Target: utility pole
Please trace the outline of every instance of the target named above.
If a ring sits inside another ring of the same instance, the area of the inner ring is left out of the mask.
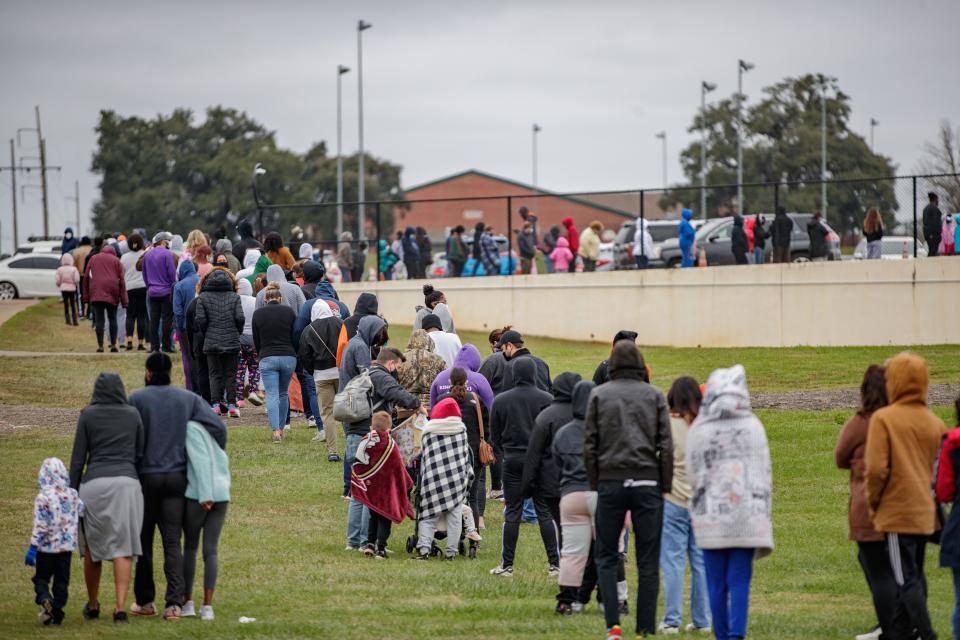
[[[743,127],[742,110],[742,77],[744,72],[747,72],[754,68],[754,64],[745,61],[741,59],[738,62],[737,118],[737,213],[743,214],[743,172],[742,149],[742,131]]]
[[[15,253],[19,241],[18,230],[18,218],[16,196],[17,189],[16,176],[16,171],[32,171],[36,170],[40,171],[43,178],[44,202],[44,217],[45,233],[47,230],[46,184],[45,175],[47,170],[61,170],[60,166],[47,167],[43,158],[40,166],[25,166],[22,162],[18,167],[16,164],[15,147],[14,139],[10,139],[10,166],[0,166],[0,172],[5,171],[11,171],[11,176],[13,215],[13,248]],[[38,188],[37,185],[22,185],[21,190],[27,187],[32,188]],[[18,132],[19,139],[19,132],[25,130],[21,128]],[[41,147],[41,153],[43,153],[43,147]]]
[[[14,140],[10,139],[10,163],[11,171],[13,216],[13,249],[12,253],[15,253],[18,245],[18,216],[17,212],[16,185],[16,172],[15,157]]]
[[[662,140],[662,154],[663,188],[666,189],[668,184],[667,175],[667,135],[665,131],[662,131],[655,134],[655,138]]]
[[[35,106],[36,124],[36,130],[38,138],[40,154],[42,195],[43,213],[43,234],[45,238],[49,237],[49,222],[48,197],[46,171],[46,160],[45,141],[42,136],[40,113],[39,106]]]
[[[870,148],[872,152],[874,149],[874,128],[879,125],[879,121],[871,117],[870,122]]]
[[[341,94],[342,76],[349,71],[349,68],[343,65],[338,65],[337,72],[337,209],[336,228],[337,240],[339,240],[343,231],[343,176],[342,153],[342,105]]]
[[[537,138],[538,133],[541,131],[541,127],[535,123],[532,126],[532,186],[536,189],[538,185],[538,161]]]
[[[358,240],[365,240],[365,170],[363,126],[363,86],[362,63],[362,32],[373,25],[358,19],[357,30],[357,53],[358,63],[357,67],[358,79],[358,122],[359,144],[358,169]]]
[[[706,128],[705,119],[706,115],[705,108],[705,98],[707,93],[715,90],[718,85],[705,81],[701,81],[701,150],[700,178],[701,188],[701,215],[703,220],[707,220],[706,189]]]
[[[826,78],[821,74],[819,79],[821,86],[821,205],[824,221],[827,221],[827,185],[826,181],[827,177],[827,138],[826,91]]]
[[[75,236],[81,236],[81,232],[79,194],[79,181],[75,180],[74,196],[66,196],[65,199],[74,202],[76,207],[76,221]]]

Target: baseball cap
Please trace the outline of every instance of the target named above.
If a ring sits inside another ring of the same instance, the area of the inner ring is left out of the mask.
[[[512,330],[508,330],[502,334],[497,346],[503,347],[507,344],[521,345],[525,343],[522,336],[518,331]]]

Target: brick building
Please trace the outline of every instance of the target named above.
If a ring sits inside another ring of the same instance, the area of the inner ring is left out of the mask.
[[[559,224],[564,216],[572,217],[578,230],[582,230],[594,220],[599,220],[608,229],[619,230],[625,220],[633,220],[639,213],[639,194],[595,194],[580,196],[563,196],[512,180],[472,169],[406,189],[405,196],[411,203],[409,210],[396,210],[395,225],[397,229],[421,226],[427,230],[434,243],[440,243],[451,228],[461,224],[470,231],[480,221],[493,226],[496,233],[506,233],[508,221],[508,195],[512,212],[512,229],[517,230],[523,225],[517,211],[524,205],[537,216],[541,236],[552,224]],[[651,195],[644,201],[644,215],[654,220],[664,215],[655,202],[659,196]],[[444,200],[435,202],[423,202],[427,200]]]

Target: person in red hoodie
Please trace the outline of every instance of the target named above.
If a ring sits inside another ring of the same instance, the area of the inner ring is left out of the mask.
[[[955,606],[952,618],[953,636],[960,639],[960,584],[960,522],[960,456],[960,395],[954,402],[957,427],[949,431],[942,445],[937,471],[936,484],[936,495],[939,502],[953,505],[941,534],[940,567],[952,569],[955,595]]]
[[[109,321],[110,341],[110,352],[118,353],[117,342],[118,325],[117,320],[117,306],[122,305],[126,310],[128,302],[125,280],[124,269],[112,246],[106,245],[95,255],[88,259],[86,266],[86,274],[83,280],[83,291],[85,300],[89,301],[93,310],[98,347],[97,352],[103,353],[103,344],[105,319]]]
[[[562,219],[562,223],[566,229],[569,248],[574,256],[578,255],[580,244],[580,238],[579,233],[575,226],[572,218],[568,216]],[[568,268],[568,272],[573,273],[576,271],[576,259],[570,262]]]

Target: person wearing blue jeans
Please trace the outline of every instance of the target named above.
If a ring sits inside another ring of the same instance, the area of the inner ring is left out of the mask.
[[[271,429],[276,441],[278,432],[282,434],[289,408],[288,388],[296,366],[296,358],[292,356],[269,356],[260,360],[261,378],[266,391],[267,411]]]
[[[282,303],[283,298],[279,283],[273,282],[268,284],[264,295],[265,305],[254,312],[251,323],[254,344],[260,360],[261,379],[267,394],[267,411],[273,436],[273,442],[278,443],[283,440],[283,428],[286,423],[289,406],[288,389],[290,381],[297,367],[297,353],[294,343],[293,327],[296,320],[296,313],[288,306]]]
[[[752,567],[756,549],[750,548],[727,548],[725,549],[707,549],[703,550],[711,608],[713,613],[713,624],[716,640],[742,640],[746,635]]]
[[[295,371],[301,390],[301,396],[303,400],[304,415],[308,420],[311,416],[314,418],[318,431],[323,431],[324,427],[320,413],[315,382],[312,375],[307,374],[300,366],[296,366]],[[289,424],[290,420],[289,403],[285,415],[286,420],[285,424]]]
[[[367,544],[367,536],[369,525],[369,510],[361,502],[351,499],[349,504],[347,530],[347,550],[359,550]],[[350,469],[355,461],[358,445],[364,436],[353,434],[346,434],[346,446],[344,458],[346,468]]]

